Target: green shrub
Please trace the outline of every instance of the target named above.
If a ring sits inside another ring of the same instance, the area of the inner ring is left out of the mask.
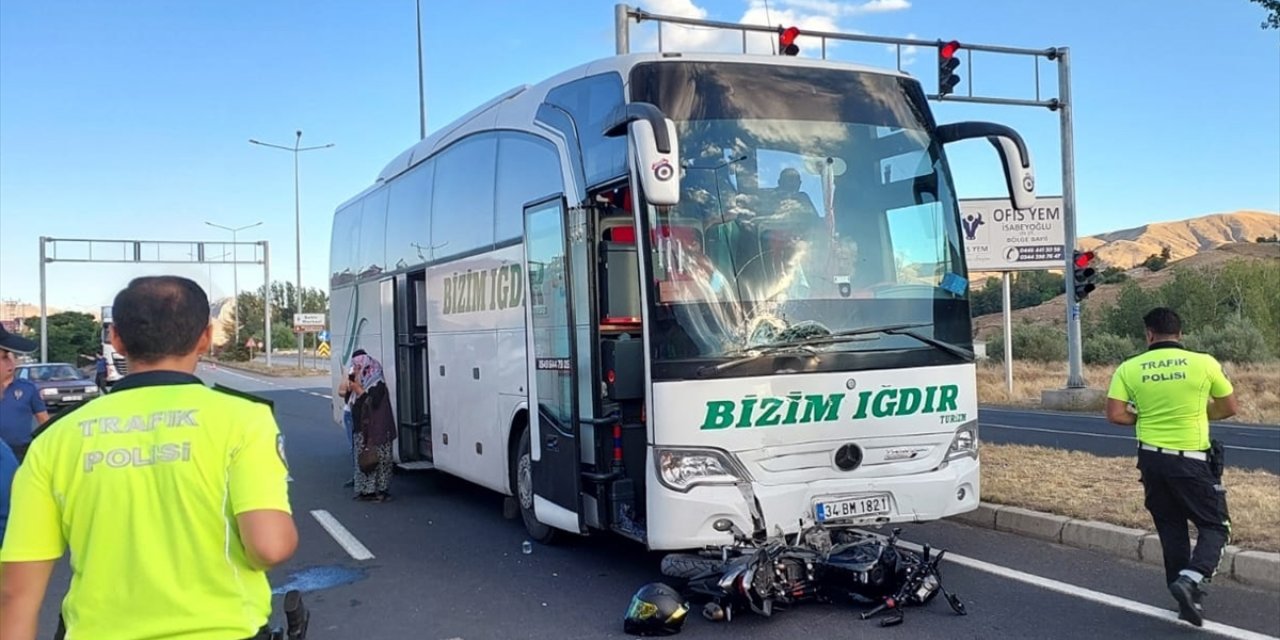
[[[243,342],[229,341],[217,354],[218,359],[231,362],[247,362],[250,358],[250,352]]]
[[[1145,338],[1144,316],[1150,309],[1163,305],[1163,291],[1145,289],[1135,281],[1130,280],[1123,285],[1114,305],[1099,309],[1099,328],[1102,332],[1130,338],[1136,341]]]
[[[1109,266],[1100,272],[1098,280],[1100,284],[1114,284],[1126,282],[1130,279],[1124,270],[1114,266]]]
[[[1207,353],[1224,362],[1245,363],[1260,362],[1270,360],[1270,351],[1264,333],[1246,319],[1234,319],[1219,327],[1206,327],[1184,337],[1185,345],[1190,349]]]
[[[1083,337],[1082,344],[1082,357],[1084,362],[1090,364],[1117,364],[1140,351],[1135,341],[1130,338],[1107,333],[1090,333]]]
[[[1066,335],[1063,330],[1055,327],[1038,324],[1023,323],[1013,326],[1013,355],[1015,360],[1043,362],[1056,362],[1065,361],[1067,354]],[[1004,351],[1004,339],[1002,334],[995,334],[987,341],[987,356],[997,362],[1003,361]]]

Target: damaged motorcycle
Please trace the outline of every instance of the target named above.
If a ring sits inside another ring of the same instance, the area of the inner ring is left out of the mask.
[[[863,620],[882,615],[880,626],[890,626],[903,623],[906,607],[927,605],[940,593],[958,616],[968,614],[962,601],[943,587],[939,565],[946,551],[933,552],[927,544],[918,553],[901,545],[897,527],[888,538],[852,530],[828,530],[817,526],[804,529],[790,542],[780,537],[766,539],[758,534],[750,537],[726,519],[716,523],[716,529],[733,534],[734,543],[693,554],[670,554],[662,560],[662,575],[682,584],[682,596],[702,606],[702,615],[710,621],[728,621],[741,612],[749,611],[766,617],[804,602],[869,604],[874,606],[860,615]]]

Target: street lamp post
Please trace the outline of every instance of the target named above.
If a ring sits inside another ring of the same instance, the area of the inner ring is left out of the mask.
[[[211,296],[213,291],[212,274],[212,262],[209,260],[225,260],[228,256],[232,256],[233,252],[225,252],[217,256],[208,256],[204,261],[208,266],[207,293]],[[194,260],[199,260],[198,252],[188,252],[187,255]],[[208,350],[210,356],[213,356],[214,350],[214,345],[211,340]],[[235,279],[235,275],[233,273],[233,283]]]
[[[233,264],[233,308],[234,340],[236,344],[239,344],[238,290],[238,264]],[[236,228],[233,228],[206,221],[206,225],[228,231],[232,233],[233,241],[232,254],[233,263],[237,258],[237,233],[241,231],[261,225],[261,221],[248,225]],[[269,303],[270,291],[264,291],[264,305]]]
[[[207,293],[211,296],[213,291],[212,276],[212,268],[213,260],[223,260],[229,256],[233,256],[233,252],[225,252],[217,256],[206,256],[204,260],[208,268],[207,284],[208,288]],[[197,260],[198,256],[197,252],[187,252],[187,255],[194,260]],[[235,279],[235,275],[233,273],[233,283]]]
[[[303,299],[301,273],[301,240],[300,207],[299,170],[298,154],[302,152],[324,149],[333,147],[334,143],[309,147],[300,147],[302,131],[296,130],[295,146],[291,147],[262,142],[255,139],[249,139],[250,143],[258,145],[292,152],[294,156],[295,190],[295,222],[296,244],[296,288],[297,307],[295,313],[303,313]],[[297,343],[298,361],[298,367],[301,371],[303,366],[302,353],[302,333],[299,331],[295,333]]]

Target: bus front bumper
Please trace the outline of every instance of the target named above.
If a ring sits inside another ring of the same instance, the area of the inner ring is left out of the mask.
[[[980,483],[978,458],[966,457],[952,461],[933,471],[903,476],[859,479],[832,479],[801,483],[766,485],[753,482],[741,486],[725,485],[700,485],[680,493],[654,481],[649,489],[656,494],[648,502],[648,546],[655,550],[690,549],[732,543],[731,535],[714,529],[716,520],[727,519],[749,534],[755,528],[750,500],[753,495],[768,535],[798,533],[803,519],[806,527],[814,523],[818,502],[835,503],[862,497],[888,496],[889,513],[829,520],[823,524],[834,526],[874,526],[894,523],[931,521],[971,511],[978,507]]]

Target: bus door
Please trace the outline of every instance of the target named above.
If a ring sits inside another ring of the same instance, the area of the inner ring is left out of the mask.
[[[394,300],[395,346],[395,362],[398,400],[397,407],[399,458],[405,467],[429,467],[432,459],[432,449],[427,352],[427,303],[425,271],[396,275]]]
[[[532,374],[529,379],[532,479],[534,496],[554,505],[549,509],[535,507],[539,521],[562,529],[581,530],[580,487],[580,444],[578,390],[578,365],[572,297],[573,277],[567,243],[567,211],[563,197],[558,196],[527,205],[524,210],[526,268],[529,289],[527,299],[530,316],[527,338]]]

